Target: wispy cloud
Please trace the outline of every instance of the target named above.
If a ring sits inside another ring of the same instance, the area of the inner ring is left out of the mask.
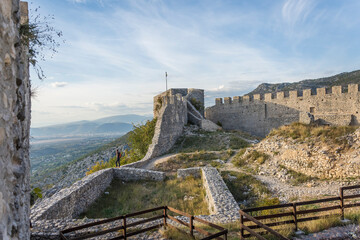
[[[51,83],[51,86],[56,88],[63,87],[67,86],[69,84],[66,82],[53,82],[55,83]]]
[[[262,82],[287,82],[324,76],[324,72],[332,71],[337,72],[353,70],[360,66],[360,51],[357,46],[360,36],[356,21],[360,5],[356,0],[349,0],[346,4],[342,2],[307,0],[263,1],[182,1],[80,0],[56,1],[34,0],[51,10],[64,34],[66,40],[55,57],[45,62],[43,67],[52,80],[66,79],[66,82],[43,83],[34,81],[35,85],[44,86],[39,93],[38,101],[34,101],[33,109],[50,112],[53,117],[47,116],[46,121],[50,119],[57,121],[91,119],[118,114],[135,113],[152,114],[152,97],[165,89],[165,71],[169,73],[168,86],[173,88],[188,87],[204,89],[209,104],[217,97],[241,95],[250,91]],[[34,121],[41,119],[34,110]]]

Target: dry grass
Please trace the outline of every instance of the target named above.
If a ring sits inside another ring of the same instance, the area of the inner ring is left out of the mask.
[[[194,238],[189,234],[184,231],[189,231],[189,229],[180,230],[174,227],[168,226],[166,229],[162,228],[159,230],[162,235],[167,239],[172,240],[192,240],[197,239],[199,238]]]
[[[262,164],[267,160],[268,160],[270,156],[262,152],[254,150],[249,153],[245,155],[244,154],[246,150],[244,149],[242,149],[235,155],[232,161],[234,165],[238,167],[242,167],[248,164],[256,163],[258,164]]]
[[[167,161],[156,165],[156,170],[161,171],[170,172],[174,172],[178,169],[182,168],[197,167],[205,166],[209,164],[215,167],[216,162],[213,160],[220,159],[225,161],[233,155],[233,151],[230,149],[219,152],[214,152],[200,151],[196,151],[192,153],[181,153],[171,158]]]
[[[297,140],[302,141],[307,141],[310,139],[315,137],[325,143],[331,143],[339,145],[347,145],[347,141],[345,136],[354,132],[358,127],[354,126],[315,126],[299,123],[293,123],[287,126],[283,126],[277,129],[271,131],[268,136],[280,136]]]
[[[170,179],[163,182],[151,181],[123,182],[120,180],[114,180],[105,191],[110,193],[108,194],[104,194],[93,203],[85,213],[81,214],[81,218],[86,216],[88,218],[109,218],[156,207],[167,205],[188,213],[196,215],[208,214],[208,207],[205,198],[205,192],[203,188],[201,179],[196,179],[189,177],[184,180],[174,179]],[[160,214],[158,212],[154,214]],[[186,200],[184,200],[186,195]]]

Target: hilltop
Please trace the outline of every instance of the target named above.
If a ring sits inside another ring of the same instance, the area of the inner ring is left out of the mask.
[[[321,88],[326,87],[324,88],[335,86],[342,86],[346,89],[348,84],[355,83],[360,83],[360,70],[355,70],[357,71],[347,72],[341,73],[333,76],[315,79],[311,79],[303,80],[298,82],[290,83],[284,82],[286,83],[279,83],[275,84],[263,83],[246,95],[261,94],[268,93],[272,93],[282,91],[288,91],[310,89],[314,90],[317,88]]]

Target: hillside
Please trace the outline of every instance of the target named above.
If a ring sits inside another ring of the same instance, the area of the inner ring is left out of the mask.
[[[323,126],[315,127],[298,123],[294,123],[289,126],[284,126],[271,132],[268,136],[259,143],[242,152],[236,159],[235,164],[240,167],[248,167],[256,174],[267,176],[274,176],[282,181],[294,184],[302,184],[316,179],[323,180],[350,180],[358,176],[360,172],[359,164],[360,162],[360,129],[351,126],[335,127]]]
[[[115,150],[118,148],[122,149],[127,147],[127,142],[128,134],[123,136],[103,145],[88,153],[70,162],[60,165],[49,165],[45,168],[38,167],[40,168],[31,176],[31,181],[32,187],[39,187],[45,192],[45,196],[49,196],[62,189],[69,186],[76,181],[84,177],[89,168],[99,161],[107,161],[111,158],[115,156]]]
[[[338,86],[340,85],[345,87],[346,90],[348,84],[353,83],[360,83],[360,70],[355,70],[357,71],[347,72],[341,73],[333,76],[315,79],[310,79],[292,83],[280,83],[276,84],[262,83],[255,89],[246,95],[260,94],[276,92],[281,91],[289,91],[296,90],[311,89],[315,90],[317,88],[329,87],[334,86]]]

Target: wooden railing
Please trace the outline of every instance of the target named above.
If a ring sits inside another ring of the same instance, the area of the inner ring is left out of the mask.
[[[332,197],[316,200],[291,203],[268,206],[244,209],[240,211],[240,231],[241,239],[253,236],[257,237],[259,239],[264,239],[261,235],[269,233],[274,235],[279,239],[287,239],[269,227],[272,227],[291,224],[294,224],[294,230],[298,231],[298,223],[336,216],[340,216],[343,221],[344,217],[344,209],[360,206],[360,202],[345,204],[345,199],[351,199],[360,198],[360,194],[344,195],[344,191],[347,190],[359,189],[360,185],[354,185],[356,186],[341,187],[339,197]],[[309,206],[318,203],[328,203],[328,202],[333,204],[333,205],[321,207],[314,209],[307,209],[303,206]],[[278,208],[278,213],[261,215],[261,211],[273,210]],[[335,210],[341,210],[337,213],[332,212],[324,215],[316,215],[316,213],[333,211]],[[267,223],[263,223],[258,220],[265,220]],[[246,221],[252,224],[250,225],[245,225]],[[260,232],[256,232],[255,230],[260,230]],[[248,232],[246,235],[244,231]],[[299,209],[304,208],[306,209]]]
[[[118,240],[117,239],[126,239],[132,236],[165,226],[177,227],[166,221],[169,219],[190,229],[189,234],[194,237],[194,231],[206,236],[202,240],[219,239],[227,240],[227,236],[228,230],[209,222],[168,206],[164,206],[155,208],[107,219],[71,228],[60,231],[60,237],[64,240],[76,240],[87,239],[103,235],[102,239]],[[149,213],[157,212],[161,210],[161,214],[148,218],[134,222],[128,223],[127,219],[137,216]],[[195,225],[193,221],[197,221],[219,231],[215,233],[211,233]],[[114,223],[116,221],[121,221],[122,223],[112,228],[107,228],[103,226],[103,230],[98,231],[93,229],[94,227],[98,227],[104,224]],[[188,223],[168,214],[170,212],[189,218],[189,223]],[[155,225],[148,227],[142,229],[140,225],[151,222],[155,222]],[[113,233],[118,236],[108,237],[104,236],[109,233]],[[130,230],[136,226],[138,226],[139,230]],[[161,222],[157,221],[161,219],[163,220]],[[81,230],[81,232],[77,231]]]

